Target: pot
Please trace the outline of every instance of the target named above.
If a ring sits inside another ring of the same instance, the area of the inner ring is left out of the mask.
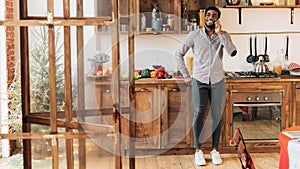
[[[239,5],[240,4],[240,0],[226,0],[227,5]]]

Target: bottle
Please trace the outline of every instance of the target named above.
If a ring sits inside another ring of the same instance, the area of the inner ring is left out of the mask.
[[[161,31],[162,29],[162,20],[160,10],[159,12],[158,7],[154,7],[152,11],[152,29],[155,31]]]
[[[204,27],[205,19],[204,21],[205,17],[205,10],[204,9],[200,9],[198,14],[199,16],[199,27],[201,27],[199,28]]]
[[[183,16],[182,26],[183,30],[187,30],[188,22],[188,18],[189,18],[188,14],[187,5],[187,0],[184,0],[183,3],[183,11],[182,18]]]
[[[190,20],[192,26],[192,30],[197,30],[197,20],[195,16],[196,15],[192,15],[190,19]]]
[[[173,15],[169,14],[167,16],[167,24],[169,25],[170,29],[170,30],[174,30],[174,19]]]

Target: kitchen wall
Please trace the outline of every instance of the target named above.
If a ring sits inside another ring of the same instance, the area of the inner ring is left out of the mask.
[[[268,39],[268,48],[267,53],[270,57],[269,69],[272,69],[272,65],[281,48],[285,50],[285,38],[288,34],[290,40],[289,53],[289,62],[295,62],[300,64],[300,58],[298,55],[300,49],[297,46],[297,42],[300,41],[300,34],[290,33],[284,33],[291,31],[296,31],[300,32],[300,8],[295,8],[294,13],[294,24],[291,24],[291,8],[242,8],[241,18],[242,23],[238,24],[238,9],[230,8],[220,8],[222,12],[221,18],[223,29],[232,34],[232,38],[238,49],[238,53],[236,57],[231,57],[225,53],[224,62],[224,68],[229,71],[234,70],[252,70],[253,65],[246,62],[246,58],[249,54],[249,37],[250,33],[258,32],[262,33],[266,32]],[[136,36],[135,44],[136,60],[135,65],[136,69],[140,69],[149,67],[153,64],[161,64],[165,66],[168,71],[176,71],[177,68],[174,54],[184,38],[187,34],[162,34],[158,35],[146,34]],[[103,52],[111,54],[111,34],[107,33],[98,33],[93,26],[84,27],[85,45],[85,52],[84,57],[87,58],[98,52]],[[34,16],[36,15],[40,16],[42,15],[46,16],[46,1],[31,0],[29,4],[29,14]],[[127,39],[125,33],[121,33],[121,64],[125,70],[127,66]],[[92,1],[84,5],[84,16],[96,16],[95,3],[96,1]],[[264,34],[258,34],[258,54],[264,54]],[[56,7],[54,12],[55,16],[62,16],[63,11],[61,1],[55,0]],[[71,46],[76,46],[76,29],[72,26],[72,35]],[[75,0],[71,0],[71,17],[76,15],[76,4]],[[72,48],[72,54],[76,59],[77,52],[75,48]],[[89,62],[86,62],[86,71],[91,70]],[[268,34],[268,32],[282,32],[282,34]],[[246,33],[242,35],[236,35],[236,33]],[[39,5],[41,1],[45,5]],[[192,55],[191,51],[186,55]],[[109,63],[104,66],[109,67]]]
[[[241,25],[238,22],[238,9],[221,8],[222,13],[221,20],[223,29],[232,34],[232,39],[238,49],[238,53],[236,57],[230,57],[225,51],[224,64],[224,69],[229,71],[236,70],[252,70],[253,66],[252,64],[246,62],[246,58],[249,54],[249,37],[251,33],[255,35],[254,33],[258,32],[257,37],[257,54],[264,54],[264,39],[266,35],[268,38],[268,44],[267,53],[270,57],[270,61],[268,64],[272,71],[272,65],[280,50],[282,49],[286,50],[286,36],[289,35],[289,62],[295,62],[300,64],[300,58],[298,54],[300,50],[297,43],[300,39],[300,9],[295,8],[294,15],[294,24],[291,24],[291,8],[243,8],[241,13],[242,21]],[[140,68],[150,66],[152,64],[157,62],[167,67],[167,69],[176,70],[176,63],[174,57],[175,52],[186,35],[186,34],[175,35],[165,34],[159,35],[138,35],[136,39],[136,68]],[[299,33],[286,33],[292,31],[298,31]],[[187,55],[193,55],[190,51]],[[282,34],[274,34],[274,32],[281,33]],[[246,33],[241,35],[237,33]],[[254,53],[254,46],[253,48],[253,55]]]

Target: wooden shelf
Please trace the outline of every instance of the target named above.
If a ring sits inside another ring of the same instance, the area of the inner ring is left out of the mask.
[[[300,5],[262,5],[248,6],[232,5],[227,5],[223,7],[226,8],[300,8]]]
[[[294,22],[294,8],[300,8],[300,5],[262,5],[248,6],[232,5],[227,5],[223,7],[226,8],[234,8],[238,9],[239,20],[239,24],[242,24],[241,17],[242,19],[242,9],[245,8],[259,8],[257,9],[261,8],[265,9],[266,8],[290,8],[290,23],[293,24]]]

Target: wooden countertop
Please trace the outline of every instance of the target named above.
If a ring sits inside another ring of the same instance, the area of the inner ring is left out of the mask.
[[[277,78],[226,78],[226,82],[233,83],[253,83],[258,82],[258,83],[277,82],[300,82],[300,76],[284,75],[281,76]],[[173,79],[175,78],[169,79],[165,79],[145,78],[140,78],[142,79],[135,80],[135,84],[138,85],[148,84],[152,85],[159,84],[188,84],[183,80],[185,79]],[[111,81],[110,80],[98,81],[99,80],[94,81],[90,80],[89,82],[93,82],[96,85],[111,85]],[[121,81],[122,84],[124,84],[128,83],[128,81]]]
[[[243,83],[247,83],[264,82],[300,82],[300,76],[284,75],[279,76],[281,77],[275,78],[226,78],[226,82],[230,82]]]
[[[163,84],[185,84],[185,83],[184,79],[173,79],[175,78],[169,79],[164,79],[148,78],[140,78],[142,79],[135,80],[135,84],[137,85],[150,84],[148,85]],[[88,80],[88,83],[94,83],[96,85],[111,85],[111,79],[106,79],[108,80]],[[128,84],[129,82],[125,80],[126,81],[121,81],[122,84]]]

